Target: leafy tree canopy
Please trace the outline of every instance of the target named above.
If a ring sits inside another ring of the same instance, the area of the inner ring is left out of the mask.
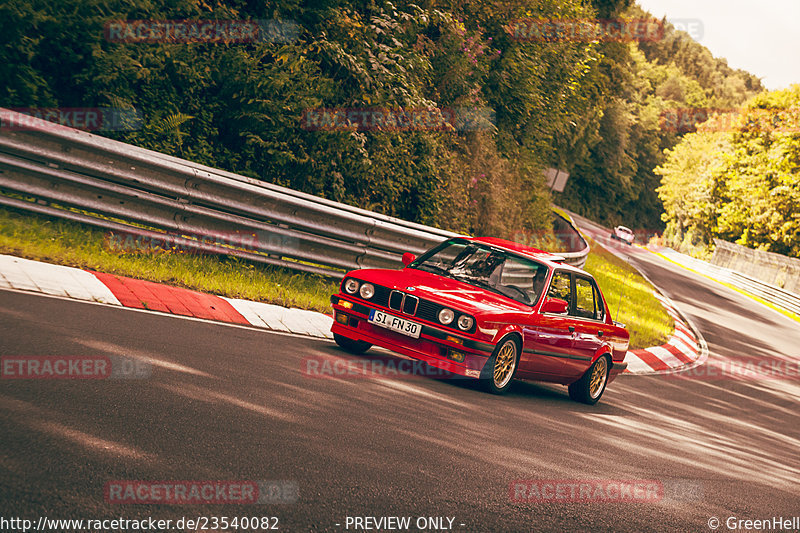
[[[665,108],[737,105],[760,90],[759,80],[712,57],[706,49],[668,26],[664,40],[640,43],[519,40],[508,29],[516,21],[529,18],[580,19],[647,16],[629,0],[566,0],[451,2],[428,0],[419,3],[339,0],[266,2],[183,0],[6,0],[0,7],[0,105],[7,107],[135,107],[143,117],[141,129],[100,134],[321,196],[411,220],[455,230],[509,237],[550,227],[550,194],[543,180],[542,169],[553,166],[572,173],[566,191],[554,200],[589,216],[636,227],[660,227],[662,209],[654,167],[664,164],[664,149],[673,147],[682,134],[663,129],[660,118]],[[296,23],[292,38],[253,43],[154,43],[112,42],[103,35],[109,21],[154,20],[270,20]],[[363,131],[355,126],[334,131],[308,127],[308,110],[331,109],[452,109],[484,117],[477,127],[433,129]],[[720,227],[739,227],[732,213]]]
[[[657,190],[665,206],[664,219],[667,223],[667,235],[673,245],[706,250],[715,237],[752,247],[800,258],[800,84],[787,89],[762,93],[748,101],[738,113],[719,113],[700,125],[697,132],[686,135],[680,143],[668,152],[665,163],[655,170],[662,178],[662,186]]]

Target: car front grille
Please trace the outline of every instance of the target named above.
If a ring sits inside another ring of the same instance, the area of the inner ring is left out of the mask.
[[[393,290],[390,295],[389,302],[389,308],[395,310],[399,311],[407,315],[413,316],[416,314],[418,305],[420,301],[418,297],[395,290]]]
[[[375,288],[375,295],[369,301],[374,303],[383,307],[389,307],[390,293],[391,292],[389,288],[378,285],[373,284]]]
[[[438,322],[438,313],[441,309],[443,307],[427,300],[420,300],[417,312],[417,316],[422,319],[431,321]]]
[[[455,312],[456,316],[454,321],[448,325],[444,325],[439,322],[438,313],[444,306],[433,302],[398,290],[394,290],[384,286],[373,284],[375,288],[375,295],[366,301],[357,294],[352,295],[366,302],[393,310],[408,316],[414,316],[420,319],[435,323],[448,328],[460,331],[456,326],[458,318],[464,313]],[[475,331],[475,325],[467,333],[471,333]]]
[[[399,291],[393,290],[390,295],[388,307],[392,309],[400,311],[403,306],[403,293]]]
[[[410,315],[416,315],[417,309],[420,299],[417,297],[409,295],[406,295],[403,304],[403,313]]]

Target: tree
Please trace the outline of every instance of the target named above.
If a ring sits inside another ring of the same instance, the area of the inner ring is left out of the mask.
[[[750,100],[739,113],[718,114],[700,125],[697,132],[688,134],[673,150],[667,151],[667,161],[655,171],[662,176],[662,186],[657,190],[665,206],[668,235],[675,246],[707,248],[715,237],[736,242],[745,246],[800,257],[800,135],[800,84],[789,89],[761,94]]]

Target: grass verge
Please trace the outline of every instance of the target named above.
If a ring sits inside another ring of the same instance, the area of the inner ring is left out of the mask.
[[[653,286],[628,263],[616,256],[593,240],[589,239],[591,249],[585,268],[598,281],[615,320],[626,324],[631,336],[630,349],[661,345],[668,339],[674,328],[673,321],[655,296]]]
[[[105,231],[72,222],[0,208],[0,253],[69,266],[94,270],[187,288],[219,295],[307,309],[328,313],[330,309],[329,296],[338,291],[338,282],[324,276],[294,272],[288,269],[257,264],[227,256],[164,253],[160,254],[122,254],[108,249],[104,243]]]

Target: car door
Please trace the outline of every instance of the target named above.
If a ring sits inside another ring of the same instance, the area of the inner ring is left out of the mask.
[[[573,337],[572,357],[565,362],[565,373],[570,377],[580,377],[590,366],[594,356],[604,343],[602,336],[612,332],[605,323],[605,309],[598,289],[595,282],[591,277],[578,274],[574,274],[574,301],[569,311],[575,330]]]
[[[535,315],[532,325],[523,328],[523,350],[520,361],[520,372],[532,376],[551,377],[563,375],[565,368],[565,362],[572,352],[572,331],[570,330],[572,318],[567,314],[540,313]],[[556,270],[553,274],[546,296],[562,299],[570,303],[572,299],[572,279],[569,272]]]

